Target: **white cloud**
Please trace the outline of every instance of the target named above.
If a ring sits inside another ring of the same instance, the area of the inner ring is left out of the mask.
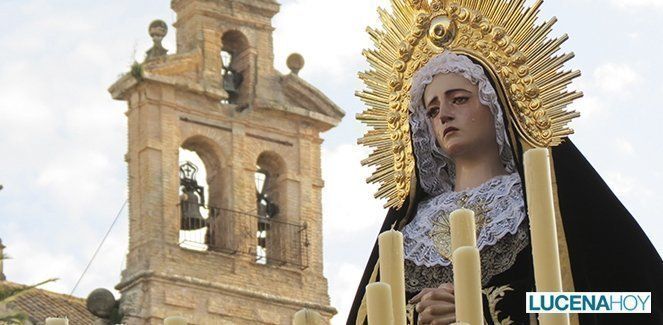
[[[600,90],[611,95],[617,92],[623,96],[625,94],[630,93],[632,87],[642,80],[641,76],[629,65],[621,63],[607,63],[598,67],[594,72],[594,76],[596,84]]]
[[[623,198],[633,193],[633,191],[637,189],[636,186],[636,181],[633,177],[625,175],[624,173],[617,171],[612,171],[605,174],[605,181],[609,186],[619,197]]]
[[[47,104],[35,99],[29,92],[20,87],[12,86],[9,81],[5,82],[0,78],[0,114],[2,117],[0,120],[0,134],[14,135],[18,135],[30,132],[35,136],[46,136],[55,132],[56,117],[53,111]],[[28,138],[19,136],[3,137],[4,145],[30,145],[30,140],[35,140],[32,137]]]
[[[386,212],[381,206],[385,203],[372,197],[378,187],[366,183],[365,179],[372,173],[369,169],[361,166],[360,161],[368,156],[369,149],[352,144],[345,144],[335,148],[322,150],[322,169],[325,186],[323,190],[323,205],[324,225],[327,231],[339,233],[340,232],[352,233],[371,228],[378,229]]]
[[[329,280],[330,287],[329,291],[332,305],[338,309],[338,313],[332,320],[332,325],[344,324],[353,301],[356,290],[363,272],[363,267],[369,255],[379,229],[386,213],[383,207],[384,201],[380,201],[372,197],[378,186],[366,184],[365,180],[371,173],[371,169],[361,166],[360,161],[368,156],[370,149],[354,144],[345,144],[332,148],[323,148],[322,169],[325,186],[323,190],[323,207],[325,262],[325,274]]]
[[[344,81],[348,79],[348,74],[355,75],[358,66],[364,62],[361,51],[371,46],[369,38],[365,30],[368,25],[376,26],[378,21],[377,6],[387,7],[388,2],[384,0],[355,1],[351,0],[321,1],[317,0],[297,0],[283,4],[279,14],[275,16],[273,25],[277,27],[274,33],[275,51],[275,66],[284,72],[288,71],[285,65],[286,58],[290,53],[297,52],[303,55],[307,63],[302,71],[304,75],[319,74]]]
[[[7,249],[7,253],[13,258],[5,262],[5,272],[9,280],[25,284],[34,284],[39,283],[48,279],[58,279],[57,281],[44,285],[42,288],[59,292],[69,292],[72,288],[74,281],[72,281],[74,274],[80,274],[81,270],[80,261],[78,261],[70,254],[66,252],[54,252],[40,245],[27,242],[18,242],[14,240]]]
[[[663,0],[612,0],[612,4],[620,8],[636,9],[657,8],[663,8]]]
[[[332,325],[340,325],[346,323],[346,319],[352,305],[359,281],[360,282],[363,271],[363,269],[358,268],[356,265],[348,263],[343,263],[339,265],[330,265],[327,267],[331,270],[329,276],[331,303],[338,310],[338,314],[332,319]]]
[[[48,279],[55,278],[59,280],[44,285],[41,288],[67,294],[71,291],[101,238],[89,235],[95,231],[91,229],[67,229],[53,228],[43,232],[39,238],[23,231],[16,223],[8,227],[11,231],[5,234],[3,242],[7,247],[4,252],[12,258],[5,262],[4,271],[8,280],[19,283],[28,284],[35,284]],[[125,222],[119,221],[92,265],[76,290],[75,295],[84,297],[95,288],[102,287],[112,289],[118,281],[123,258],[128,244],[126,235],[117,229],[127,226]],[[81,237],[79,243],[84,242],[90,244],[78,247],[79,252],[62,249],[61,240],[67,237]],[[103,223],[105,227],[111,225]]]
[[[53,200],[54,205],[69,218],[76,219],[89,219],[93,211],[98,211],[107,207],[111,210],[120,203],[124,194],[122,190],[124,183],[117,175],[118,169],[116,164],[112,164],[106,154],[94,151],[82,152],[65,150],[65,154],[60,154],[43,164],[35,180],[35,188]],[[99,200],[103,197],[112,200],[112,203]]]
[[[65,4],[52,5],[43,1],[0,3],[0,12],[9,13],[2,23],[8,26],[0,37],[0,47],[4,48],[0,69],[0,150],[2,156],[0,181],[5,187],[0,193],[3,203],[0,207],[0,236],[13,259],[4,264],[8,280],[23,283],[35,283],[51,277],[61,278],[55,283],[49,284],[44,288],[65,293],[70,291],[116,214],[126,195],[126,172],[122,156],[126,148],[126,118],[123,114],[124,103],[113,102],[106,90],[116,76],[127,68],[126,54],[131,52],[133,41],[125,39],[134,22],[116,24],[122,4],[83,4],[72,7]],[[83,297],[96,287],[113,288],[118,281],[128,241],[125,211],[76,292]],[[135,35],[149,40],[145,32],[149,19],[139,24],[143,33]]]
[[[635,151],[632,143],[629,141],[623,138],[617,138],[616,141],[616,146],[620,153],[626,155],[633,155]]]
[[[581,117],[580,120],[588,120],[596,115],[600,114],[604,110],[605,106],[604,105],[599,98],[589,95],[585,95],[584,97],[576,101],[571,105],[569,106],[569,110],[575,110],[581,113]]]
[[[660,212],[663,207],[660,198],[660,194],[657,193],[660,181],[655,178],[661,178],[662,173],[654,167],[645,162],[644,166],[641,161],[635,161],[635,168],[629,169],[612,170],[602,174],[604,179],[612,191],[617,195],[621,202],[632,215],[659,253],[663,255],[663,249],[661,249],[663,242],[663,223],[660,218]]]
[[[354,144],[344,144],[333,148],[323,148],[322,157],[322,169],[325,186],[323,190],[323,209],[325,261],[325,274],[329,280],[330,287],[329,291],[332,305],[338,309],[338,314],[332,319],[332,325],[344,324],[351,306],[367,259],[381,224],[386,214],[386,210],[382,206],[385,201],[380,201],[372,197],[378,186],[367,184],[365,180],[371,173],[371,169],[361,166],[360,161],[368,156],[370,149]]]

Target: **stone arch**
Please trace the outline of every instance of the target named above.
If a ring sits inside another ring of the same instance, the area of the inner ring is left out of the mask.
[[[287,169],[285,160],[278,154],[272,151],[264,151],[257,156],[256,163],[256,210],[259,218],[258,223],[256,254],[257,261],[260,263],[283,262],[285,259],[285,254],[286,232],[283,228],[287,219],[285,215],[288,194],[285,184],[285,177]],[[261,173],[264,178],[262,188],[259,188],[259,180]]]
[[[236,52],[237,55],[249,48],[249,42],[246,36],[240,31],[232,29],[234,30],[229,30],[223,33],[222,38],[222,50],[231,51]]]
[[[254,79],[252,75],[255,68],[255,63],[250,50],[251,46],[246,36],[239,30],[232,29],[224,32],[221,38],[221,65],[222,82],[223,88],[229,93],[228,103],[234,104],[243,103],[247,101]]]
[[[286,205],[287,194],[284,186],[284,182],[287,172],[287,166],[285,160],[278,154],[273,151],[264,151],[257,156],[256,163],[256,167],[259,171],[261,169],[268,172],[270,177],[269,184],[266,184],[268,193],[271,193],[273,200],[282,208],[279,210],[284,211],[283,207]],[[276,216],[278,217],[281,213],[280,211]]]
[[[286,174],[287,168],[285,160],[281,156],[275,152],[270,150],[266,150],[268,151],[264,151],[258,155],[256,160],[256,164],[276,173],[280,177]]]
[[[185,149],[193,151],[200,157],[204,164],[205,169],[207,173],[206,181],[209,186],[209,206],[218,207],[224,207],[228,206],[228,197],[226,189],[224,185],[227,181],[223,174],[224,158],[222,150],[215,141],[207,137],[200,135],[195,135],[182,142],[181,147]]]
[[[207,229],[201,231],[188,240],[195,242],[204,248],[213,250],[223,247],[228,247],[231,243],[231,221],[222,219],[220,211],[228,207],[230,203],[230,191],[229,180],[225,171],[225,159],[222,149],[214,140],[202,135],[194,135],[184,140],[181,144],[181,148],[195,152],[202,162],[206,173],[207,195],[208,199],[205,203],[204,216],[208,220]],[[182,223],[179,228],[182,229]]]

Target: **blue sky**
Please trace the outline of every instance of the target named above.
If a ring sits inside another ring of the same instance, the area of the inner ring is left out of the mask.
[[[0,235],[13,259],[5,263],[7,279],[25,284],[56,276],[61,279],[47,288],[68,293],[126,197],[126,169],[123,157],[126,150],[126,103],[112,100],[106,90],[135,58],[141,59],[151,43],[146,30],[150,21],[159,17],[171,25],[175,18],[167,0],[64,1],[0,0],[0,107],[0,183],[5,187],[0,193]],[[663,94],[663,68],[657,55],[663,52],[663,40],[659,33],[663,9],[662,0],[556,0],[543,4],[542,17],[559,17],[553,35],[570,34],[564,49],[577,53],[571,65],[584,73],[576,86],[587,95],[574,106],[584,115],[571,125],[577,132],[571,137],[643,227],[659,251],[663,251],[663,193],[659,184],[663,183],[662,112],[659,95]],[[384,212],[372,195],[374,188],[362,181],[371,172],[358,165],[368,152],[354,143],[364,130],[353,116],[364,108],[352,94],[362,86],[355,73],[366,68],[361,50],[370,46],[364,27],[377,25],[376,6],[387,6],[387,1],[321,0],[281,0],[281,11],[274,19],[275,67],[286,73],[285,59],[292,51],[302,53],[307,63],[299,75],[320,89],[348,113],[339,127],[323,135],[324,219],[325,273],[329,280],[332,304],[340,310],[333,323],[342,324]],[[118,281],[123,266],[127,240],[126,212],[121,218],[75,294],[84,296],[96,287],[112,288]],[[175,31],[172,26],[164,45],[173,50]]]

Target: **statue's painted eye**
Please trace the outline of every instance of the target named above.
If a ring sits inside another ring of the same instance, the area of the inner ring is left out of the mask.
[[[432,107],[428,109],[427,114],[428,118],[433,118],[437,116],[440,110],[438,107]]]
[[[470,97],[460,96],[452,99],[452,103],[456,105],[461,105],[466,103],[469,99],[469,98]]]

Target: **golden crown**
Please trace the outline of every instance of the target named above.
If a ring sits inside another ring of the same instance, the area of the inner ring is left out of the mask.
[[[371,128],[358,142],[374,149],[367,159],[362,160],[363,166],[377,166],[377,170],[366,180],[380,185],[375,197],[388,199],[385,207],[400,208],[410,191],[411,180],[415,166],[409,131],[409,117],[410,91],[413,74],[435,55],[445,51],[466,55],[481,63],[489,76],[496,84],[496,90],[510,121],[522,139],[533,147],[548,147],[558,145],[564,137],[574,132],[566,125],[580,114],[566,109],[569,103],[583,96],[581,92],[567,91],[567,86],[580,75],[580,71],[562,71],[563,65],[573,57],[573,53],[557,55],[562,43],[568,39],[567,35],[552,39],[547,38],[557,18],[535,25],[542,0],[538,0],[532,7],[524,8],[525,0],[432,0],[392,0],[392,13],[378,9],[383,28],[367,30],[376,48],[362,52],[370,64],[371,70],[358,74],[367,87],[356,94],[369,107],[356,117]]]

